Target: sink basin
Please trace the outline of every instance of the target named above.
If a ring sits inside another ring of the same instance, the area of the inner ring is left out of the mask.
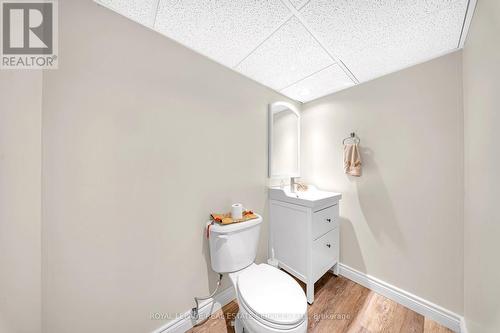
[[[319,190],[315,187],[310,185],[308,186],[308,190],[304,192],[298,191],[294,193],[291,192],[289,186],[283,188],[277,187],[273,187],[269,188],[269,197],[270,199],[294,204],[307,207],[318,207],[322,206],[325,207],[331,204],[332,205],[338,202],[341,198],[341,194],[339,193],[325,191]]]

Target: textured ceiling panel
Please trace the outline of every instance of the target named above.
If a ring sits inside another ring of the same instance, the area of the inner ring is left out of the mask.
[[[290,3],[297,9],[299,9],[306,4],[309,0],[290,0]]]
[[[469,0],[94,0],[99,3],[119,13],[155,30],[204,55],[292,98],[302,101],[307,101],[345,88],[431,59],[457,49],[463,44],[468,24],[462,34],[465,18],[470,19],[475,8],[467,8]]]
[[[372,79],[411,66],[419,62],[425,61],[443,54],[457,48],[458,39],[460,38],[460,31],[452,28],[462,21],[459,16],[453,17],[449,15],[445,15],[442,12],[433,14],[429,17],[424,19],[412,26],[407,28],[401,35],[389,41],[385,40],[354,53],[347,55],[343,58],[344,63],[354,72],[361,81]],[[447,26],[451,29],[442,29]],[[432,38],[426,37],[432,35]]]
[[[293,17],[274,34],[245,59],[236,69],[243,74],[252,78],[274,89],[279,90],[284,88],[334,63],[331,58],[299,21],[297,18]]]
[[[345,1],[311,0],[300,12],[304,20],[325,44],[324,46],[343,61],[343,62],[360,81],[365,81],[432,58],[457,48],[467,5],[467,0],[423,0],[419,1],[411,0],[400,1],[388,0],[375,1],[367,0]]]
[[[248,0],[221,0],[217,1],[203,0],[180,1],[176,0],[160,0],[156,21],[155,29],[186,46],[207,56],[229,67],[233,67],[237,64],[289,18],[292,12],[279,0],[256,1]]]
[[[95,0],[99,3],[123,15],[148,27],[152,27],[154,22],[155,17],[157,8],[157,0]]]
[[[307,102],[334,92],[353,86],[354,83],[337,64],[335,64],[320,71],[289,87],[282,90],[281,92],[285,95],[293,99],[303,102]]]

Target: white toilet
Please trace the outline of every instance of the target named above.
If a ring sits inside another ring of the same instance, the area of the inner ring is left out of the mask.
[[[258,244],[262,217],[256,219],[245,222],[226,225],[214,224],[210,226],[209,240],[212,269],[218,273],[228,273],[234,287],[239,307],[239,312],[235,322],[235,332],[262,333],[274,332],[301,333],[307,331],[307,302],[305,294],[299,284],[290,276],[284,272],[267,264],[254,264]]]

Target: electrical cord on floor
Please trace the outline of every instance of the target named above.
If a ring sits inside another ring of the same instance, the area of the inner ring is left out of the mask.
[[[198,321],[199,317],[199,301],[200,301],[212,298],[215,295],[219,288],[222,280],[223,275],[219,273],[219,279],[218,279],[216,288],[209,296],[203,297],[194,297],[195,303],[196,303],[196,307],[192,308],[191,313],[191,318],[195,320],[196,321]],[[192,326],[197,326],[202,324],[206,322],[210,317],[211,316],[207,316],[205,319],[200,322]]]

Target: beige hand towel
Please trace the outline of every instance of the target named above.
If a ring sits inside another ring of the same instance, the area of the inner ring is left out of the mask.
[[[344,170],[346,174],[357,177],[361,176],[361,159],[359,151],[358,144],[345,144],[344,147]]]

